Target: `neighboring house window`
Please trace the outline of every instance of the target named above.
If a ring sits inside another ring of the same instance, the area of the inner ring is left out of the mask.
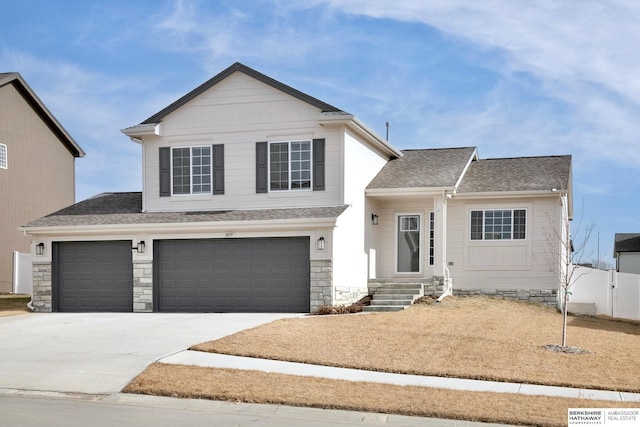
[[[526,209],[504,209],[500,210],[471,210],[471,240],[524,240],[526,237]]]
[[[435,216],[434,212],[430,212],[429,215],[429,252],[428,265],[433,266],[435,258]]]
[[[7,145],[3,144],[0,144],[0,168],[5,169],[9,168],[8,167],[7,149]]]
[[[195,146],[193,147],[186,147],[172,148],[172,192],[177,195],[184,194],[211,194],[211,146]]]
[[[310,139],[302,141],[274,142],[269,144],[270,191],[295,190],[311,190],[312,156],[312,148]]]

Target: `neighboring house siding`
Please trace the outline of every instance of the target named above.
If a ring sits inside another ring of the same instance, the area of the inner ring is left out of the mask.
[[[621,252],[618,257],[618,271],[627,273],[640,274],[640,253],[630,252]]]
[[[454,199],[448,203],[448,230],[447,259],[455,289],[557,289],[557,274],[550,266],[552,261],[559,262],[559,232],[555,231],[561,214],[557,198],[538,198],[536,199],[489,199],[481,201],[473,200]],[[470,236],[470,211],[480,209],[510,209],[523,208],[527,210],[527,227],[525,240],[483,241],[471,241]]]
[[[0,194],[2,194],[2,203],[0,207],[0,292],[12,292],[12,251],[30,252],[30,242],[17,227],[73,203],[75,198],[74,189],[74,157],[26,102],[11,84],[0,87],[0,144],[7,145],[8,169],[0,169]]]
[[[161,126],[161,136],[145,137],[145,185],[144,189],[145,207],[148,212],[182,210],[207,210],[329,205],[340,204],[340,153],[338,129],[321,127],[317,123],[320,110],[272,88],[241,73],[235,73],[163,119]],[[325,189],[318,191],[291,191],[256,193],[256,142],[310,139],[325,138]],[[159,147],[170,147],[204,145],[224,144],[224,194],[161,197],[159,185]]]
[[[334,233],[333,259],[334,283],[338,295],[341,289],[352,288],[360,288],[367,291],[368,251],[367,243],[371,238],[372,230],[371,216],[372,212],[365,210],[366,206],[364,188],[386,163],[387,158],[374,152],[348,131],[344,138],[344,203],[352,205],[339,217]]]

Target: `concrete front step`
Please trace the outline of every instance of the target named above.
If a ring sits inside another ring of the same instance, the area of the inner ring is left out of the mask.
[[[376,298],[371,301],[370,305],[376,306],[378,305],[401,306],[405,307],[410,305],[412,304],[414,300],[412,299],[404,299],[400,300],[396,299],[380,299]]]
[[[408,295],[419,294],[423,293],[421,289],[405,289],[385,288],[378,288],[374,294],[375,295],[381,294],[390,295]]]
[[[405,309],[407,307],[403,306],[379,306],[369,305],[371,306],[367,306],[363,307],[363,312],[392,312],[401,311]]]
[[[363,311],[368,312],[393,311],[400,311],[411,305],[415,300],[423,295],[423,284],[415,282],[403,281],[396,282],[384,281],[380,287],[374,292],[371,305],[363,307]]]

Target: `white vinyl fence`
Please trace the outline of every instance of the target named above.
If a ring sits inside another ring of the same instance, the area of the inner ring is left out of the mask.
[[[14,252],[13,273],[13,293],[18,294],[25,294],[32,295],[32,258],[30,253],[24,253]]]
[[[575,280],[570,289],[571,294],[568,301],[572,303],[594,303],[596,307],[596,313],[621,318],[640,320],[640,274],[621,273],[614,270],[605,271],[584,267],[577,267],[574,276]]]

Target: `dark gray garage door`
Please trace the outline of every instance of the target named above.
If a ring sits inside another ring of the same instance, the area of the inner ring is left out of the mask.
[[[174,240],[156,241],[154,245],[154,306],[158,311],[169,312],[309,312],[310,289],[309,284],[309,237],[296,237],[290,238],[203,239],[195,240]]]
[[[107,242],[59,242],[53,244],[53,293],[52,298],[54,311],[65,312],[131,312],[133,307],[132,250],[130,241],[109,241]]]

